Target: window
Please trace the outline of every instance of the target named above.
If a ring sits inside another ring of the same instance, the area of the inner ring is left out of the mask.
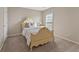
[[[51,13],[46,15],[45,24],[48,29],[52,30],[53,28],[53,14]]]

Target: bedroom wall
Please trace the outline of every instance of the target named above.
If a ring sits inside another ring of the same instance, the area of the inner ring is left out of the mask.
[[[8,35],[11,35],[21,33],[21,23],[24,18],[30,16],[37,16],[41,17],[41,12],[39,11],[29,9],[17,7],[12,8],[14,7],[9,7],[8,10],[8,14],[9,18],[8,16],[9,22],[8,21],[9,25]],[[42,18],[39,19],[42,20]]]
[[[60,37],[68,38],[68,39],[73,41],[79,43],[79,8],[75,8],[77,7],[73,8],[75,7],[71,8],[54,8],[54,27],[55,35],[62,36]]]

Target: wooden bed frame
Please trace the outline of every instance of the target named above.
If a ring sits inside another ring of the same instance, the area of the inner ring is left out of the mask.
[[[34,35],[31,33],[31,41],[29,47],[32,52],[32,48],[35,46],[38,47],[36,46],[42,45],[51,41],[51,39],[52,39],[54,43],[54,31],[50,31],[45,27],[43,27],[43,29],[42,27],[38,33]],[[26,27],[25,24],[27,24],[22,22],[21,27],[22,25],[22,29]]]
[[[35,35],[31,34],[31,42],[29,48],[30,46],[30,48],[32,52],[32,47],[36,46],[36,47],[40,45],[42,45],[51,41],[51,38],[54,42],[54,38],[53,31],[49,31],[46,27],[42,28],[41,28],[39,32]]]

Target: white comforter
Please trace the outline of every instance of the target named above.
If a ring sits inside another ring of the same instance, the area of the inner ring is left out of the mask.
[[[23,35],[23,37],[24,35],[27,40],[27,44],[29,47],[31,40],[30,36],[31,38],[31,33],[34,34],[34,35],[38,33],[40,29],[40,27],[35,27],[37,28],[33,27],[35,28],[24,28],[22,33]]]

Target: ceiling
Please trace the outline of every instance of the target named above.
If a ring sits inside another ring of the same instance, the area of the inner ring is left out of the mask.
[[[23,7],[26,8],[34,10],[43,11],[51,7]]]

